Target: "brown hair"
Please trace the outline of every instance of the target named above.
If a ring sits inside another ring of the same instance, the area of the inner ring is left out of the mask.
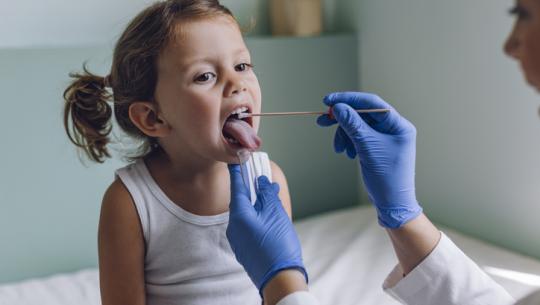
[[[64,92],[65,105],[64,110],[64,126],[70,140],[78,147],[83,149],[86,154],[91,160],[101,163],[110,155],[106,146],[110,140],[112,109],[107,102],[112,99],[115,118],[122,130],[131,136],[144,140],[142,145],[138,148],[138,155],[128,159],[144,157],[158,148],[156,139],[148,137],[137,128],[131,121],[128,114],[129,107],[135,101],[153,101],[157,80],[157,72],[156,63],[159,55],[169,42],[174,39],[178,22],[182,21],[221,16],[229,16],[234,19],[232,13],[217,0],[168,0],[155,3],[138,14],[129,24],[119,39],[115,46],[110,74],[105,77],[98,76],[89,72],[85,64],[83,64],[83,73],[70,73],[70,77],[75,78]],[[107,87],[112,88],[112,94],[107,91]]]

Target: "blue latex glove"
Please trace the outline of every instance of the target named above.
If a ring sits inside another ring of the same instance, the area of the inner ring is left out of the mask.
[[[303,264],[302,253],[300,243],[294,227],[282,205],[281,201],[278,196],[280,186],[276,183],[270,183],[266,176],[258,177],[258,190],[256,203],[252,205],[249,191],[242,180],[240,165],[228,165],[231,181],[231,189],[230,216],[226,234],[236,258],[244,268],[261,294],[267,282],[271,279],[280,271],[287,269],[297,269],[303,273],[308,281],[307,274]]]
[[[322,126],[329,126],[339,123],[334,139],[334,147],[336,152],[340,153],[345,151],[352,160],[358,155],[364,182],[370,199],[377,209],[379,222],[383,226],[389,228],[398,228],[421,214],[422,210],[416,198],[415,189],[415,170],[416,128],[392,107],[378,96],[372,94],[357,92],[343,92],[328,94],[323,100],[326,105],[332,107],[334,119],[327,115],[322,115],[317,119],[317,123]],[[359,114],[353,109],[374,109],[377,108],[388,108],[391,112],[381,113]]]

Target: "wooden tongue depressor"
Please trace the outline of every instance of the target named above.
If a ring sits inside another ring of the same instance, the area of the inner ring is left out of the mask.
[[[302,115],[317,115],[328,114],[332,120],[334,118],[332,108],[329,108],[328,112],[319,111],[305,112],[284,112],[262,113],[241,113],[237,115],[239,119],[250,117],[259,116],[279,116]],[[355,112],[362,113],[376,113],[389,112],[391,109],[359,109]]]

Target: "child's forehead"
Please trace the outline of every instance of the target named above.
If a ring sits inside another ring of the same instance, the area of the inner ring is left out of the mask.
[[[230,17],[221,16],[185,22],[179,22],[176,27],[171,41],[166,49],[177,58],[189,60],[191,57],[195,57],[217,55],[223,55],[235,53],[239,50],[248,51],[237,23]]]
[[[179,23],[176,27],[172,43],[170,45],[176,52],[187,53],[198,53],[208,51],[227,51],[231,49],[237,49],[238,47],[245,46],[244,39],[236,22],[230,18],[220,17],[214,17],[195,21]]]

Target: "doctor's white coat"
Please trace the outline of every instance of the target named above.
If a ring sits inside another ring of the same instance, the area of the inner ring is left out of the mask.
[[[415,305],[540,305],[540,290],[517,302],[498,284],[485,273],[452,242],[443,232],[441,239],[433,251],[412,271],[404,277],[398,264],[383,283],[383,289],[397,300],[404,304]],[[307,292],[296,292],[282,299],[277,305],[314,305],[318,304],[314,297]],[[361,299],[358,304],[362,304]]]

